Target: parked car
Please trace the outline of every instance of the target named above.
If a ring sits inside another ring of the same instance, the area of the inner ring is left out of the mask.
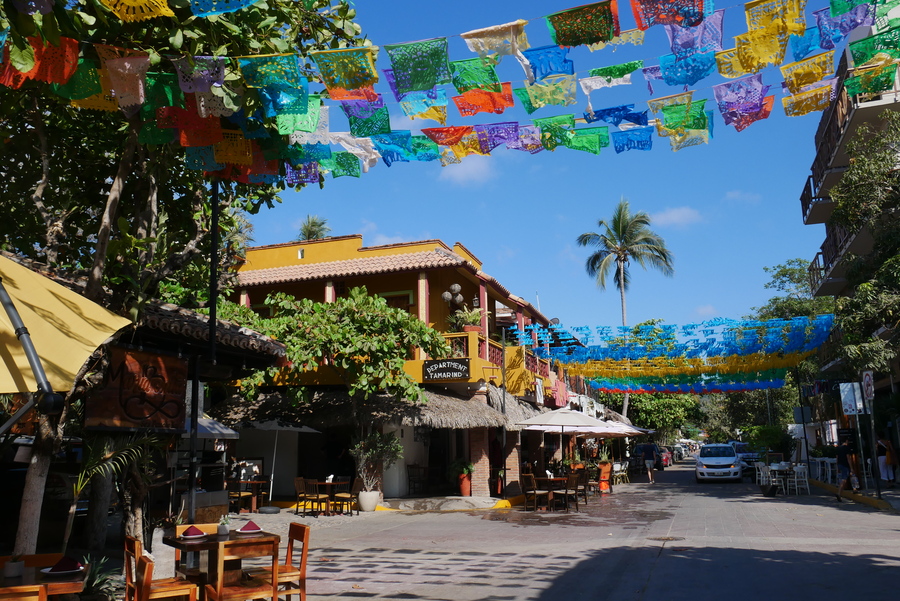
[[[707,444],[700,447],[695,466],[695,477],[697,482],[720,480],[732,480],[740,482],[742,478],[742,463],[732,445],[728,444]]]
[[[674,460],[679,461],[684,459],[688,457],[690,453],[685,445],[681,443],[676,444],[671,446],[670,449],[672,451]]]
[[[665,466],[663,462],[662,452],[658,445],[654,443],[642,443],[635,446],[631,456],[635,463],[634,469],[641,470],[644,466],[642,456],[644,447],[648,445],[656,447],[657,459],[655,466],[655,470],[663,470]]]
[[[743,468],[745,472],[754,470],[753,464],[761,459],[760,453],[755,449],[751,447],[749,443],[737,441],[728,441],[735,449],[737,456],[744,464]]]
[[[671,467],[674,463],[674,457],[671,451],[668,447],[662,446],[664,447],[659,447],[662,456],[663,462],[664,467]]]

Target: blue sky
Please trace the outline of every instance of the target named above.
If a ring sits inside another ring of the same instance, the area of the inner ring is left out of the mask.
[[[738,133],[716,114],[713,138],[709,144],[672,152],[666,139],[654,138],[653,150],[617,153],[609,146],[598,156],[563,148],[534,155],[499,148],[489,157],[466,157],[461,164],[441,167],[439,162],[379,164],[360,178],[327,179],[324,190],[315,186],[283,193],[284,203],[253,218],[255,244],[273,244],[293,240],[307,213],[326,218],[333,235],[363,234],[365,246],[437,238],[451,245],[459,240],[483,261],[484,271],[567,326],[620,325],[619,293],[612,286],[601,292],[584,271],[588,250],[577,246],[574,239],[585,231],[597,231],[597,220],[608,219],[621,196],[629,198],[633,210],[646,211],[653,219],[652,228],[665,239],[676,260],[672,279],[632,265],[632,281],[627,297],[629,326],[654,317],[677,325],[718,317],[739,318],[772,297],[763,268],[797,257],[812,260],[825,235],[823,225],[802,225],[799,197],[814,156],[813,138],[821,113],[788,119],[782,110],[779,69],[770,67],[761,73],[777,97],[771,117]],[[532,48],[552,43],[543,16],[579,5],[563,1],[431,2],[356,0],[357,19],[375,46],[448,36],[451,61],[474,57],[457,34],[520,19],[530,20],[526,30]],[[591,69],[642,58],[649,67],[670,50],[663,27],[647,29],[645,45],[610,47],[593,53],[580,46],[569,53],[581,78]],[[594,109],[629,103],[644,111],[648,99],[681,92],[658,81],[652,98],[639,71],[634,73],[631,85],[593,91]],[[517,106],[501,115],[483,114],[462,119],[450,101],[448,125],[469,125],[515,120],[528,125],[531,118],[584,112],[586,98],[579,92],[576,106],[542,108],[531,116]],[[441,126],[437,122],[405,118],[383,82],[376,85],[390,107],[394,130]],[[733,47],[733,36],[747,31],[742,5],[728,5],[724,20],[724,48]],[[523,70],[508,56],[497,68],[501,80],[522,87]],[[694,85],[694,98],[713,98],[711,86],[726,80],[715,74]],[[346,120],[338,107],[330,110],[331,131],[348,131]],[[620,1],[621,29],[635,27],[629,3]],[[805,11],[810,24],[813,11],[828,6],[821,0],[811,0]],[[391,67],[383,49],[378,56],[378,69]]]

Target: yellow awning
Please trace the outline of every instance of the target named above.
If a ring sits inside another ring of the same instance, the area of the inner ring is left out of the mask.
[[[71,389],[76,375],[93,352],[117,331],[131,324],[129,320],[121,317],[65,287],[5,257],[0,256],[0,276],[31,338],[53,391],[64,393]],[[37,392],[37,385],[23,348],[5,311],[0,307],[0,393]]]

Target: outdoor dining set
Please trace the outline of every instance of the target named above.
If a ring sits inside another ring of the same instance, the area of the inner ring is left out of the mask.
[[[793,464],[789,462],[781,462],[768,465],[762,462],[755,462],[754,466],[757,484],[774,494],[778,492],[785,494],[810,494],[808,466],[804,464]]]

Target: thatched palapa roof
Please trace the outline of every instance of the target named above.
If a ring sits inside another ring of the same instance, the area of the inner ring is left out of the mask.
[[[424,388],[425,403],[418,403],[384,394],[374,395],[366,400],[358,400],[356,404],[357,419],[361,422],[379,425],[390,423],[399,423],[409,426],[427,426],[435,428],[464,429],[483,427],[498,427],[507,425],[507,421],[502,414],[477,399],[467,399]],[[233,427],[240,427],[255,422],[276,421],[292,424],[300,424],[316,428],[354,425],[351,400],[345,389],[318,389],[310,395],[307,402],[295,405],[286,397],[279,393],[261,394],[253,407],[243,399],[236,396],[214,407],[210,411],[220,422]]]
[[[520,400],[506,391],[492,384],[488,384],[488,402],[493,409],[504,414],[506,418],[506,429],[510,431],[517,431],[521,430],[525,427],[518,424],[524,420],[547,411],[547,409],[539,409],[526,402]]]

